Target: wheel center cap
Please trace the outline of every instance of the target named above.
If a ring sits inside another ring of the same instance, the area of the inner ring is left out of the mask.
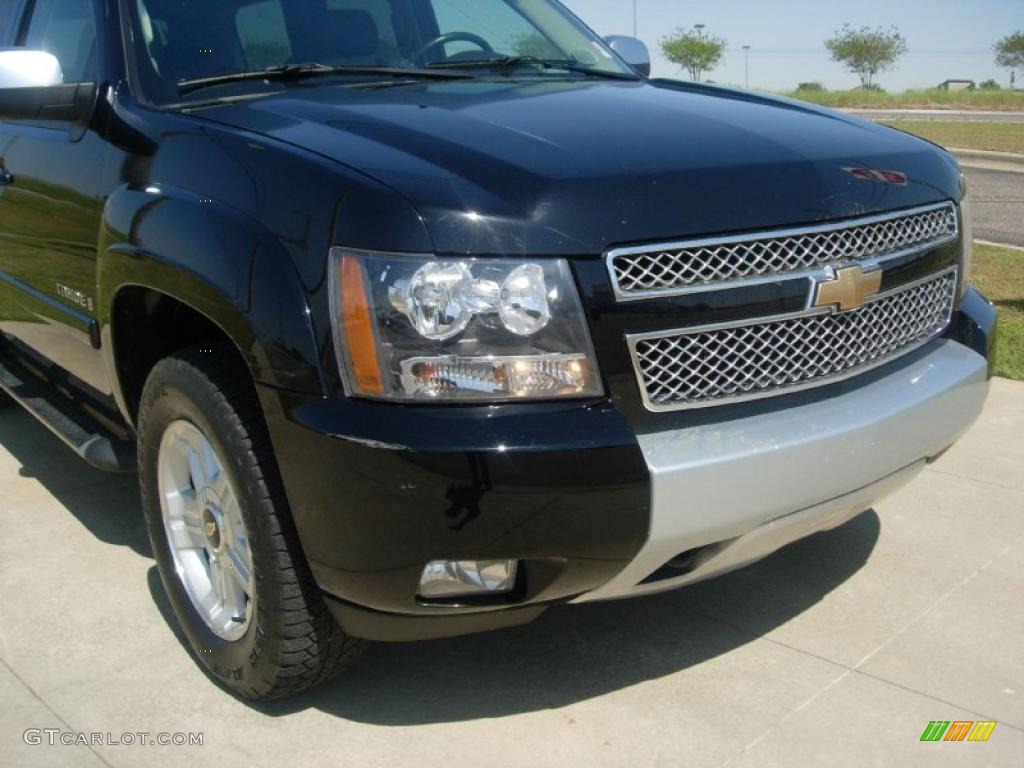
[[[203,531],[211,548],[215,551],[219,550],[222,544],[221,527],[217,514],[212,508],[206,508],[203,512]]]

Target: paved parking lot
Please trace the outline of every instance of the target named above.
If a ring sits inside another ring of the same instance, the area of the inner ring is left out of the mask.
[[[984,416],[964,440],[902,492],[839,529],[798,543],[750,569],[678,592],[629,602],[567,607],[549,612],[533,625],[489,635],[408,645],[375,646],[357,672],[307,695],[263,708],[248,707],[215,688],[195,666],[174,631],[148,549],[133,478],[104,476],[86,468],[28,416],[14,409],[0,415],[0,766],[124,766],[193,764],[231,766],[519,765],[853,766],[1024,765],[1024,384],[996,379]],[[30,728],[109,734],[202,732],[203,746],[53,746],[24,744],[23,733]],[[987,743],[920,743],[919,738],[930,720],[996,720],[998,724]]]

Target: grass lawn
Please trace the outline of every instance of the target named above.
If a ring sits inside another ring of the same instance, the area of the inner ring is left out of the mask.
[[[999,318],[996,347],[996,375],[1024,381],[1024,251],[1020,251],[990,246],[975,245],[972,273],[972,281],[997,307]]]
[[[936,89],[906,91],[902,93],[871,92],[857,89],[849,91],[790,91],[782,95],[828,107],[841,108],[894,109],[909,108],[926,109],[930,108],[964,110],[974,109],[987,110],[1024,110],[1024,90],[972,91],[947,91]]]
[[[1024,153],[1024,123],[945,121],[893,120],[895,121],[880,121],[885,124],[922,137],[942,146],[969,149],[989,150],[1018,153]]]

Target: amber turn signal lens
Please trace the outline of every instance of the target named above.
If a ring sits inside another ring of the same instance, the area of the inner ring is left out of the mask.
[[[357,256],[341,256],[339,297],[342,310],[342,321],[349,354],[354,382],[360,394],[383,395],[384,387],[378,360],[373,325],[362,265]]]

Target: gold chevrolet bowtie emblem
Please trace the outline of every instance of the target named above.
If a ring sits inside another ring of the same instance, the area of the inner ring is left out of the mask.
[[[836,270],[834,279],[818,282],[813,307],[824,307],[838,305],[839,311],[846,311],[856,309],[864,305],[869,298],[878,292],[881,286],[883,272],[879,269],[865,273],[859,265]]]

